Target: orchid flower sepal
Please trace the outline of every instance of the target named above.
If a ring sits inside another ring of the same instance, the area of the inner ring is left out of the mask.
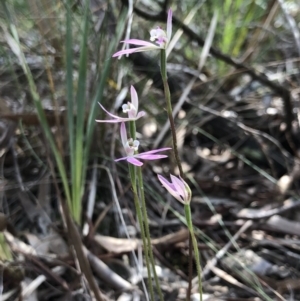
[[[102,120],[96,120],[97,122],[102,123],[117,123],[131,121],[135,121],[147,114],[144,111],[138,112],[139,103],[138,98],[137,92],[133,86],[132,85],[130,89],[131,95],[131,101],[126,104],[122,105],[123,112],[128,114],[128,117],[120,117],[109,112],[99,103],[100,107],[110,116],[114,119]]]
[[[145,152],[138,154],[124,157],[113,160],[116,162],[123,160],[126,160],[127,162],[132,164],[136,166],[142,166],[143,164],[142,162],[137,159],[148,160],[155,160],[165,158],[169,156],[161,154],[156,154],[156,153],[172,149],[168,147],[165,148],[162,148]]]

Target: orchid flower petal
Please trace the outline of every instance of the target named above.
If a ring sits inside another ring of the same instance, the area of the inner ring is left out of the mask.
[[[159,47],[154,44],[150,42],[142,40],[136,39],[128,39],[120,42],[122,42],[122,43],[134,45],[139,46],[144,46],[157,48]]]
[[[126,54],[130,54],[138,52],[144,52],[155,49],[160,49],[160,47],[154,45],[152,48],[152,46],[150,47],[142,47],[127,49],[116,52],[112,57],[116,57],[121,56]]]
[[[127,157],[124,157],[120,158],[113,160],[116,162],[124,160],[127,160],[129,158]]]
[[[109,115],[114,118],[120,118],[117,116],[112,114],[108,111],[99,103],[100,107]]]
[[[142,111],[141,111],[137,114],[136,119],[136,120],[146,115],[146,112]]]
[[[132,85],[130,89],[131,93],[131,102],[134,107],[135,107],[137,113],[138,111],[138,96],[136,91],[134,87]]]
[[[170,149],[172,148],[160,148],[162,149],[158,149],[149,151],[134,155],[134,157],[146,160],[154,160],[168,157],[167,155],[161,154],[155,154],[162,151],[165,151]]]
[[[179,195],[181,196],[182,200],[185,200],[187,195],[185,190],[185,186],[183,182],[178,178],[172,175],[170,175],[172,182],[173,183],[176,190]]]
[[[141,166],[144,164],[142,162],[133,157],[127,157],[127,161],[132,164],[137,166]]]
[[[174,185],[174,186],[178,192],[184,194],[185,187],[182,181],[178,178],[172,175],[170,175],[172,182]]]
[[[170,175],[171,179],[171,183],[161,175],[158,175],[158,178],[161,183],[168,191],[171,195],[179,201],[184,204],[189,204],[191,200],[192,194],[190,189],[187,183],[180,177],[179,178],[172,175]]]
[[[158,178],[161,183],[167,190],[171,195],[179,201],[182,202],[182,199],[178,193],[175,189],[174,185],[171,183],[166,179],[163,176],[159,175],[158,174]]]
[[[134,120],[131,118],[118,118],[120,119],[106,120],[96,120],[96,122],[103,123],[118,123],[123,122],[130,121]]]
[[[155,160],[164,158],[168,157],[167,155],[163,155],[161,154],[157,155],[145,154],[141,153],[141,154],[136,155],[133,157],[145,160]]]
[[[159,175],[158,176],[157,174],[158,178],[164,187],[168,186],[170,189],[175,190],[175,189],[174,185],[165,178],[163,176]]]
[[[103,123],[117,123],[119,122],[131,120],[132,119],[126,118],[122,118],[113,114],[112,114],[109,112],[99,103],[100,107],[110,116],[115,119],[113,120],[96,120],[96,122]]]
[[[158,149],[145,152],[141,153],[142,154],[154,154],[158,152],[169,150],[172,148],[167,147],[166,148],[162,148]]]
[[[125,160],[134,165],[138,166],[142,166],[143,164],[142,162],[133,157],[124,157],[116,159],[113,161],[118,162],[124,160]]]
[[[137,50],[140,48],[132,48],[130,49],[121,50],[115,53],[115,55],[114,53],[112,57],[118,57],[123,55],[130,54],[141,51],[143,51],[143,50],[139,50],[139,51]],[[145,48],[143,47],[139,47],[141,48]],[[144,50],[144,51],[148,51],[146,50]]]

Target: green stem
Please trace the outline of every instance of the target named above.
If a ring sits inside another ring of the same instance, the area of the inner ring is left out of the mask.
[[[147,241],[147,238],[145,234],[145,229],[143,221],[143,214],[140,205],[137,187],[137,180],[136,182],[137,177],[136,166],[132,165],[133,164],[128,164],[131,181],[132,186],[134,195],[134,202],[140,227],[141,233],[144,249],[146,263],[148,279],[148,283],[151,299],[153,301],[155,301],[154,291],[153,286],[152,279],[150,262],[149,257],[150,252],[149,251],[149,241]],[[129,130],[131,138],[134,140],[136,139],[136,126],[135,121],[130,121],[129,124]],[[140,178],[138,184],[140,185]],[[150,249],[151,247],[151,241],[150,243]],[[148,229],[147,234],[149,231]],[[152,264],[152,259],[151,262]]]
[[[166,53],[165,49],[161,49],[161,74],[164,87],[165,96],[167,108],[167,112],[171,130],[174,155],[179,171],[180,176],[184,179],[184,175],[178,151],[176,131],[172,110],[171,98],[167,75],[167,64]],[[192,264],[192,250],[191,246],[193,242],[193,240],[192,235],[189,235],[189,283],[187,292],[188,298],[189,301],[190,297],[192,282],[192,271],[193,273]]]
[[[129,131],[132,139],[135,140],[136,138],[136,126],[135,121],[130,121],[129,124],[129,129],[130,127]]]
[[[201,270],[200,259],[197,242],[193,227],[192,218],[190,207],[190,205],[189,204],[185,204],[184,207],[186,219],[188,227],[192,241],[194,252],[196,264],[198,280],[199,291],[200,297],[200,301],[202,301],[202,287]]]
[[[161,67],[161,73],[164,89],[167,108],[167,112],[170,124],[172,136],[173,148],[175,158],[179,171],[181,177],[183,177],[183,172],[181,163],[178,151],[177,143],[176,130],[174,121],[172,113],[172,108],[170,91],[168,83],[167,76],[166,65],[167,67],[166,58],[166,53],[165,49],[161,49],[161,64],[160,69]]]
[[[139,192],[140,190],[140,198],[142,202],[141,204],[143,217],[144,220],[145,232],[148,244],[147,249],[149,253],[151,263],[156,286],[159,295],[160,301],[164,300],[162,292],[160,286],[156,271],[152,248],[151,241],[149,226],[147,212],[145,199],[144,188],[142,173],[142,171],[141,167],[137,167],[138,175],[137,173]]]
[[[189,301],[191,300],[192,282],[193,274],[193,258],[192,249],[193,251],[192,238],[190,233],[189,236],[189,256],[188,254],[189,258],[188,280],[188,284],[186,300]]]
[[[133,190],[134,198],[134,202],[137,214],[138,220],[140,227],[143,244],[144,248],[145,256],[147,271],[148,279],[148,283],[151,299],[153,301],[155,301],[153,285],[152,280],[151,269],[148,251],[147,250],[147,241],[146,239],[144,227],[142,213],[139,202],[139,200],[136,183],[136,167],[131,164],[128,164],[131,178],[131,182]],[[134,177],[131,176],[134,175]]]

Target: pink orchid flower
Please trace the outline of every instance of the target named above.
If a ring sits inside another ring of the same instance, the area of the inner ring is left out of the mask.
[[[137,166],[142,166],[143,164],[142,162],[137,159],[148,160],[154,160],[164,158],[168,157],[166,156],[168,155],[157,154],[155,154],[162,151],[166,151],[172,148],[163,148],[145,152],[138,154],[134,153],[138,150],[139,142],[138,140],[133,140],[132,138],[128,139],[127,136],[126,127],[124,122],[121,123],[120,131],[122,143],[127,156],[125,157],[114,160],[116,162],[123,160],[125,160],[130,163]]]
[[[132,54],[132,53],[148,51],[155,50],[166,49],[171,38],[172,30],[172,11],[170,8],[168,12],[167,25],[167,31],[162,30],[160,27],[155,28],[150,31],[150,41],[155,42],[157,43],[155,44],[147,41],[136,39],[130,39],[122,41],[120,42],[130,45],[142,46],[140,47],[122,50],[117,52],[112,56],[115,57],[119,57],[125,54]]]
[[[172,175],[170,175],[171,179],[172,182],[170,182],[162,176],[158,174],[158,178],[162,185],[167,189],[170,194],[180,202],[186,205],[190,203],[192,194],[191,190],[186,182],[180,177],[176,177]]]
[[[136,91],[134,87],[132,85],[131,87],[131,102],[126,103],[128,104],[123,104],[122,107],[124,113],[128,113],[128,118],[124,118],[114,115],[109,112],[99,103],[101,107],[107,114],[113,118],[114,119],[104,120],[96,120],[97,122],[104,123],[116,123],[130,121],[134,121],[142,117],[146,114],[144,111],[138,112],[138,96]]]

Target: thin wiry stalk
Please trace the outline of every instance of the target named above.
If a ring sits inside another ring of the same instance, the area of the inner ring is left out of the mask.
[[[152,249],[150,233],[148,219],[147,210],[146,206],[144,190],[144,186],[141,167],[137,167],[138,187],[139,187],[142,211],[145,228],[145,232],[147,241],[147,246],[145,252],[148,252],[149,254],[153,272],[153,274],[157,290],[159,295],[160,301],[163,301],[164,299],[159,282],[155,267],[155,263]]]
[[[134,197],[134,202],[138,219],[139,224],[142,238],[145,256],[147,270],[148,278],[148,284],[150,292],[150,295],[151,301],[155,301],[154,291],[153,286],[152,279],[150,262],[149,257],[147,240],[146,238],[143,220],[143,217],[142,212],[140,206],[139,199],[136,182],[136,167],[131,164],[128,164],[130,175],[131,181]]]
[[[177,166],[178,166],[179,172],[181,177],[183,178],[184,174],[183,173],[181,162],[178,151],[177,142],[176,130],[174,121],[172,113],[172,108],[170,91],[168,83],[167,75],[166,50],[162,48],[161,53],[161,64],[160,69],[161,67],[161,73],[164,89],[168,116],[170,124],[172,137],[173,146],[173,150]]]

